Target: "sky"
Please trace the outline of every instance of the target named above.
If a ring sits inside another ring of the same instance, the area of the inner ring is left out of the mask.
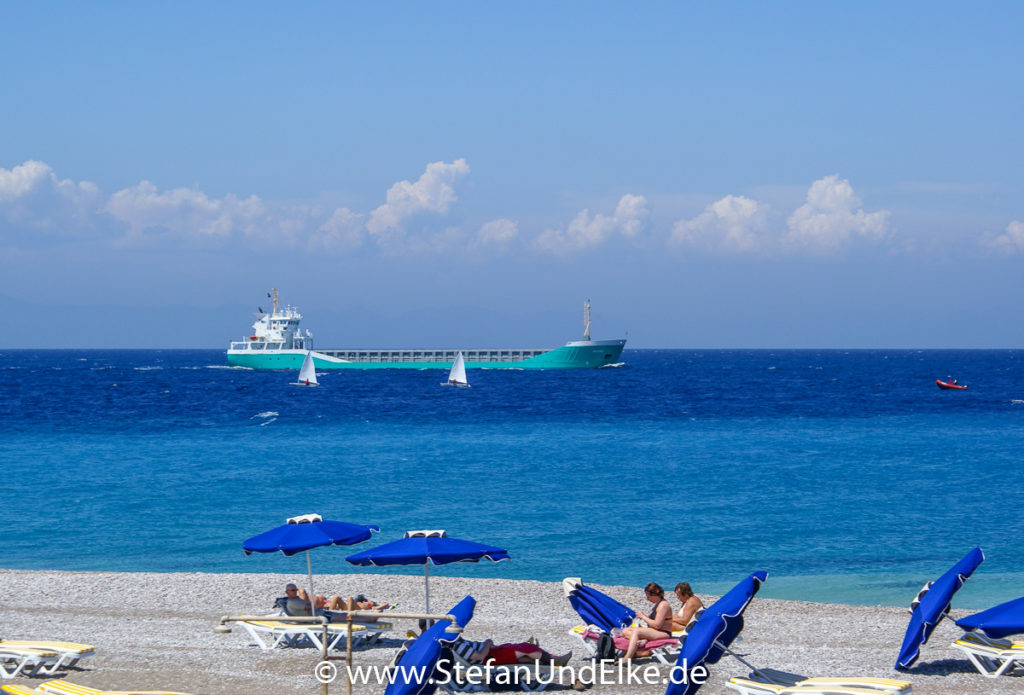
[[[582,301],[592,300],[593,338],[621,338],[638,348],[1024,348],[1024,165],[1023,3],[626,2],[6,3],[0,28],[0,296],[8,322],[1,348],[223,348],[244,336],[271,288],[300,310],[318,348],[553,347],[582,335]]]

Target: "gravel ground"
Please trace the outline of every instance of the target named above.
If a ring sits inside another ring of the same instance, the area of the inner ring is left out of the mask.
[[[97,653],[66,673],[70,682],[110,690],[164,689],[204,694],[311,694],[321,692],[313,673],[320,653],[312,649],[259,650],[238,626],[229,635],[212,632],[220,616],[227,614],[266,614],[288,580],[303,585],[306,577],[280,574],[128,573],[62,572],[0,570],[0,637],[12,639],[46,639],[90,643]],[[746,613],[746,626],[734,649],[755,665],[813,676],[874,676],[910,680],[916,693],[938,695],[1024,693],[1024,677],[1018,674],[989,680],[978,675],[963,653],[948,646],[960,634],[950,622],[938,626],[915,669],[902,675],[892,670],[908,619],[907,609],[812,603],[755,598]],[[574,649],[573,666],[584,666],[582,647],[568,631],[580,621],[556,583],[432,576],[431,595],[433,607],[447,610],[468,593],[477,599],[476,613],[465,634],[466,638],[518,642],[535,636],[540,645],[557,654]],[[404,612],[423,610],[423,577],[363,574],[317,575],[316,586],[341,595],[364,593],[371,598],[393,602]],[[413,623],[400,621],[378,647],[357,652],[354,665],[387,665]],[[711,677],[700,693],[734,693],[724,686],[730,677],[745,675],[749,670],[731,656],[710,667]],[[664,685],[598,684],[591,692],[600,695],[664,692]],[[595,586],[636,609],[645,603],[640,588]],[[355,685],[354,693],[383,693],[383,685]],[[18,678],[14,682],[33,687],[44,679]],[[341,679],[330,687],[330,692],[345,692]],[[548,691],[572,692],[553,684]],[[700,595],[708,603],[718,597]],[[957,619],[967,612],[953,611]]]

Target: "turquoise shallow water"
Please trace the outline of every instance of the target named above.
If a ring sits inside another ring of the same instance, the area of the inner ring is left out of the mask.
[[[470,371],[471,390],[441,388],[441,370],[327,373],[317,390],[290,387],[291,373],[228,369],[219,351],[7,351],[0,354],[0,460],[4,474],[0,503],[4,568],[132,571],[305,571],[305,558],[242,555],[241,541],[301,513],[382,526],[378,541],[397,539],[408,528],[446,528],[451,534],[508,548],[512,562],[441,567],[431,573],[557,580],[570,575],[605,584],[690,581],[698,590],[714,594],[757,568],[771,572],[763,595],[807,600],[902,605],[975,545],[988,556],[953,605],[976,609],[1019,596],[1024,585],[1024,472],[1024,351],[626,351],[622,368],[574,372]],[[314,550],[315,571],[362,571],[344,563],[345,547]],[[950,373],[971,386],[967,392],[941,392],[933,382]]]

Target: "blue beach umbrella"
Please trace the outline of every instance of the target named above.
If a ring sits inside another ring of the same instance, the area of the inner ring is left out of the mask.
[[[445,630],[451,625],[450,621],[443,620],[436,623],[421,634],[397,660],[395,677],[385,689],[385,695],[431,695],[436,687],[429,679],[435,667],[442,650],[441,642],[451,642],[458,638],[459,633],[449,633]],[[449,611],[459,626],[464,628],[472,618],[475,606],[475,599],[471,596],[467,596]]]
[[[920,656],[920,648],[924,645],[942,617],[950,610],[952,597],[962,586],[984,559],[981,549],[976,547],[937,580],[925,587],[923,596],[919,596],[919,602],[913,609],[898,659],[894,668],[898,670],[910,668]]]
[[[609,633],[614,629],[629,626],[635,617],[635,611],[598,590],[583,584],[581,579],[575,578],[567,578],[563,583],[566,594],[573,608],[588,625],[594,625]]]
[[[308,514],[296,517],[289,518],[285,524],[248,539],[243,544],[243,549],[246,555],[254,553],[282,552],[285,556],[291,556],[306,551],[309,580],[309,594],[311,601],[314,595],[309,549],[331,545],[350,545],[362,542],[370,538],[373,532],[379,532],[379,527],[372,525],[361,525],[322,519],[318,514]]]
[[[665,695],[693,695],[703,683],[695,683],[691,674],[697,666],[716,663],[742,630],[744,624],[743,613],[767,577],[767,571],[758,571],[745,578],[706,610],[688,632],[668,686]],[[681,673],[687,674],[685,679],[681,677]]]
[[[956,625],[967,631],[980,630],[991,638],[998,639],[1024,632],[1024,596],[1004,603],[956,621]]]
[[[459,562],[478,562],[483,559],[497,561],[510,559],[506,550],[484,544],[448,537],[445,531],[408,531],[403,538],[347,557],[349,563],[359,566],[378,566],[423,565],[425,573],[426,610],[429,614],[429,564],[441,565]]]

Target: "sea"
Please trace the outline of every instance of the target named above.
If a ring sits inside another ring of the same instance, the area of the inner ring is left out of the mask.
[[[445,529],[449,535],[503,547],[512,560],[431,567],[430,576],[559,580],[570,575],[597,584],[691,583],[698,594],[719,594],[756,569],[770,573],[761,596],[864,605],[907,605],[926,581],[934,580],[976,545],[987,557],[954,601],[954,608],[983,608],[1024,594],[1024,350],[625,350],[620,365],[590,371],[469,370],[470,389],[442,388],[443,370],[346,370],[321,372],[319,388],[294,387],[295,372],[229,368],[223,350],[0,350],[0,528],[3,532],[0,566],[8,569],[185,572],[306,572],[306,556],[244,555],[242,541],[302,514],[378,526],[381,532],[360,546],[315,548],[309,556],[315,573],[368,572],[345,563],[346,555],[401,537],[406,530]],[[940,391],[935,380],[951,376],[970,387],[963,391]],[[372,572],[423,573],[417,566]]]

